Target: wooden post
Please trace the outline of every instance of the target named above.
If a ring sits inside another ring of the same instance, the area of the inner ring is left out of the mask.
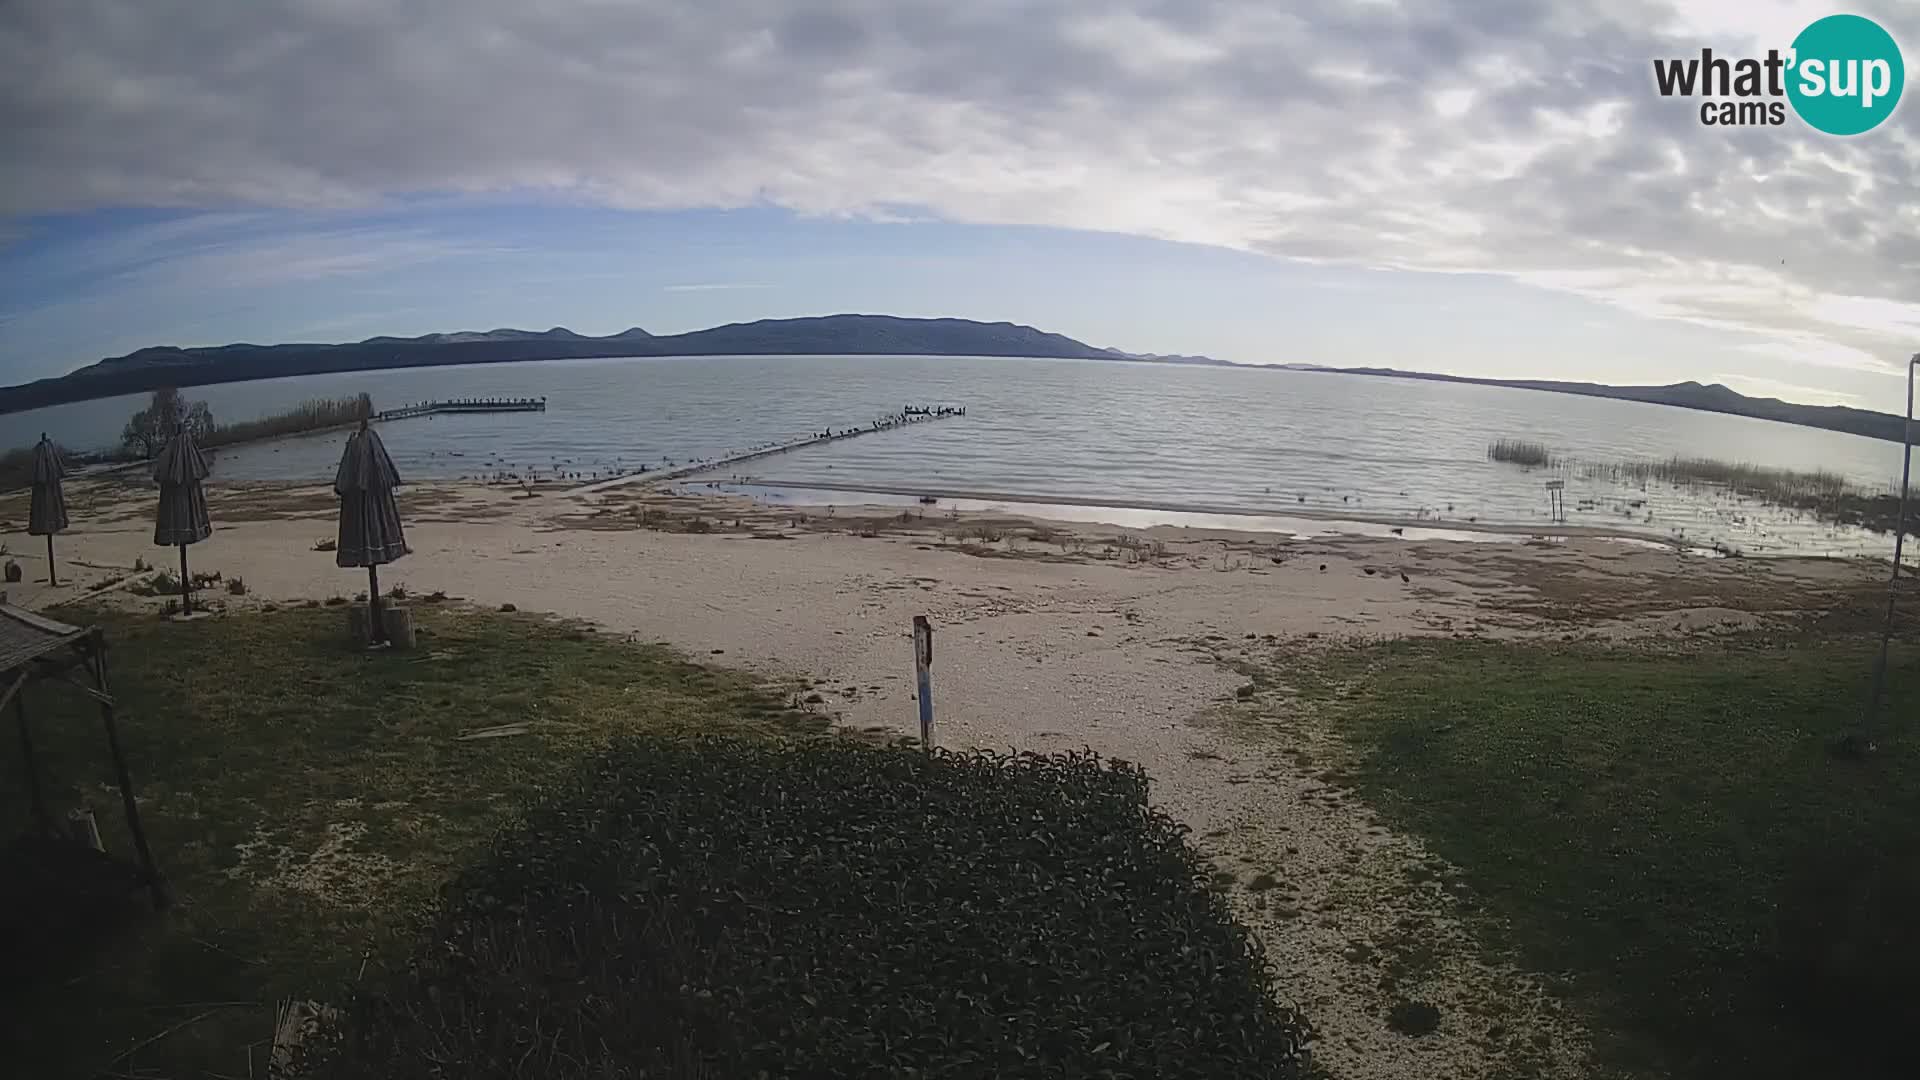
[[[24,706],[24,675],[21,686],[17,687],[14,702],[22,754],[22,763],[27,776],[31,805],[42,835],[51,835],[52,827],[42,793],[30,732],[29,724]]]
[[[49,533],[46,538],[49,580],[49,586],[58,586],[55,563],[53,535]]]
[[[129,829],[142,870],[148,880],[151,896],[156,909],[165,909],[172,903],[169,891],[155,863],[141,822],[130,775],[118,737],[114,706],[106,701],[101,701],[102,715]],[[107,667],[103,641],[96,636],[92,644],[92,663],[97,684],[103,695],[110,695],[107,676]]]
[[[368,565],[370,587],[368,605],[370,645],[377,645],[386,640],[379,605],[379,588],[377,576],[377,565]]]
[[[181,601],[181,613],[185,615],[191,613],[191,580],[189,576],[187,557],[187,545],[179,544],[181,574],[180,579]]]
[[[920,738],[923,750],[930,752],[932,745],[933,711],[930,677],[930,668],[932,660],[932,629],[926,615],[914,616],[913,631],[915,650],[917,695]]]

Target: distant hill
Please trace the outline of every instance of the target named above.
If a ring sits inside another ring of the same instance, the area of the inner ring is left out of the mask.
[[[343,371],[574,358],[647,356],[881,354],[1068,358],[1222,365],[1226,362],[1203,357],[1159,357],[1091,346],[1071,338],[1012,323],[985,323],[960,319],[915,319],[873,315],[846,314],[811,318],[761,320],[672,335],[654,335],[638,327],[603,337],[583,336],[561,326],[542,332],[506,328],[480,332],[439,333],[407,338],[381,336],[354,343],[239,344],[190,348],[158,346],[103,360],[60,377],[0,389],[0,414],[72,401],[148,391],[165,386],[186,386]]]
[[[1817,406],[1743,395],[1721,384],[1702,384],[1694,381],[1652,386],[1627,386],[1548,380],[1502,380],[1404,371],[1390,368],[1340,368],[1309,366],[1303,369],[1342,374],[1497,386],[1643,402],[1771,420],[1901,442],[1906,420],[1897,415],[1842,406]]]
[[[409,338],[381,336],[354,343],[236,344],[214,347],[151,347],[90,365],[64,376],[0,389],[0,413],[155,389],[329,372],[573,358],[738,355],[916,355],[1076,358],[1125,362],[1234,366],[1206,356],[1144,354],[1099,347],[1020,324],[853,314],[737,323],[675,335],[654,335],[638,327],[603,337],[583,336],[561,326],[539,332],[508,328],[431,334]],[[1663,386],[1625,386],[1545,380],[1502,380],[1411,372],[1385,368],[1341,368],[1287,363],[1285,369],[1498,386],[1629,400],[1774,420],[1897,441],[1902,438],[1902,417],[1840,406],[1814,406],[1742,395],[1722,385],[1687,382]]]

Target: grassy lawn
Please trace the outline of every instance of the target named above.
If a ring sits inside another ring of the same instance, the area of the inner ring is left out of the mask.
[[[1570,976],[1575,995],[1589,1006],[1605,1063],[1631,1075],[1780,1077],[1912,1075],[1907,1030],[1920,1008],[1911,973],[1920,963],[1920,754],[1920,641],[1897,642],[1890,682],[1894,733],[1871,760],[1836,757],[1828,747],[1862,707],[1873,645],[1864,635],[1692,642],[1655,648],[1417,640],[1335,649],[1304,686],[1360,752],[1348,779],[1390,817],[1461,868],[1489,921],[1486,940],[1511,944],[1534,970]]]
[[[301,608],[184,623],[97,613],[107,631],[125,741],[153,849],[178,898],[164,915],[133,902],[81,934],[0,927],[10,978],[0,982],[0,1072],[25,1077],[266,1077],[278,1002],[316,1000],[338,1009],[340,1023],[311,1040],[307,1077],[708,1078],[721,1076],[1302,1078],[1305,1025],[1274,998],[1271,970],[1173,821],[1147,808],[1144,772],[1095,758],[926,754],[826,736],[826,718],[782,705],[794,692],[539,619],[416,604],[418,651],[370,656],[348,647],[342,610]],[[94,708],[64,687],[34,690],[35,733],[55,812],[91,803],[111,852],[129,852]],[[12,832],[30,819],[17,770],[0,779],[0,818]],[[511,735],[462,739],[512,723]]]
[[[179,899],[164,917],[138,913],[87,951],[68,947],[57,962],[0,983],[0,1058],[10,1076],[93,1076],[97,1070],[141,1076],[233,1076],[262,1075],[275,1001],[287,997],[330,999],[411,928],[443,882],[527,799],[618,733],[797,733],[823,730],[824,718],[784,710],[779,700],[741,676],[692,664],[660,649],[629,645],[539,620],[414,605],[424,635],[416,653],[367,656],[348,647],[342,610],[298,609],[177,624],[102,612],[126,745],[152,846]],[[109,851],[130,854],[95,708],[65,687],[41,684],[29,691],[37,745],[56,816],[84,801],[95,808]],[[9,714],[0,816],[9,835],[30,821]],[[462,741],[463,733],[516,720],[528,722],[526,734]],[[121,1058],[126,1049],[189,1019],[178,1031]]]

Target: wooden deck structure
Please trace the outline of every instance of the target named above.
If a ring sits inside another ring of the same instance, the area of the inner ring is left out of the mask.
[[[149,848],[116,724],[116,701],[109,690],[105,639],[102,630],[72,626],[7,603],[4,593],[0,593],[0,711],[12,703],[17,720],[20,757],[39,840],[61,842],[44,798],[24,693],[29,684],[59,681],[99,703],[107,743],[137,861],[130,880],[149,889],[155,908],[165,908],[171,902],[168,889]],[[68,837],[67,841],[87,854],[97,854]]]

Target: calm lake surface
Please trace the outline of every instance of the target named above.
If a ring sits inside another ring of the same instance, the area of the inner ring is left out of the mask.
[[[1519,525],[1547,524],[1546,479],[1564,477],[1569,523],[1622,528],[1750,553],[1886,554],[1891,538],[1831,526],[1714,491],[1630,486],[1489,462],[1486,445],[1500,436],[1532,439],[1575,459],[1604,462],[1686,455],[1840,473],[1875,491],[1898,482],[1898,444],[1779,423],[1636,403],[1502,388],[1308,372],[1065,360],[933,357],[700,357],[577,360],[333,374],[189,388],[224,423],[266,415],[308,398],[370,393],[378,409],[434,398],[546,396],[547,413],[431,417],[385,423],[381,434],[405,478],[477,478],[502,472],[603,474],[715,456],[823,430],[859,426],[908,404],[965,404],[968,416],[901,428],[754,461],[724,472],[757,483],[842,491],[941,492],[1009,499],[1268,515],[1335,514]],[[0,416],[0,447],[26,445],[44,431],[68,446],[110,446],[144,397],[122,397]],[[214,476],[236,480],[330,480],[345,434],[334,433],[221,451]]]

